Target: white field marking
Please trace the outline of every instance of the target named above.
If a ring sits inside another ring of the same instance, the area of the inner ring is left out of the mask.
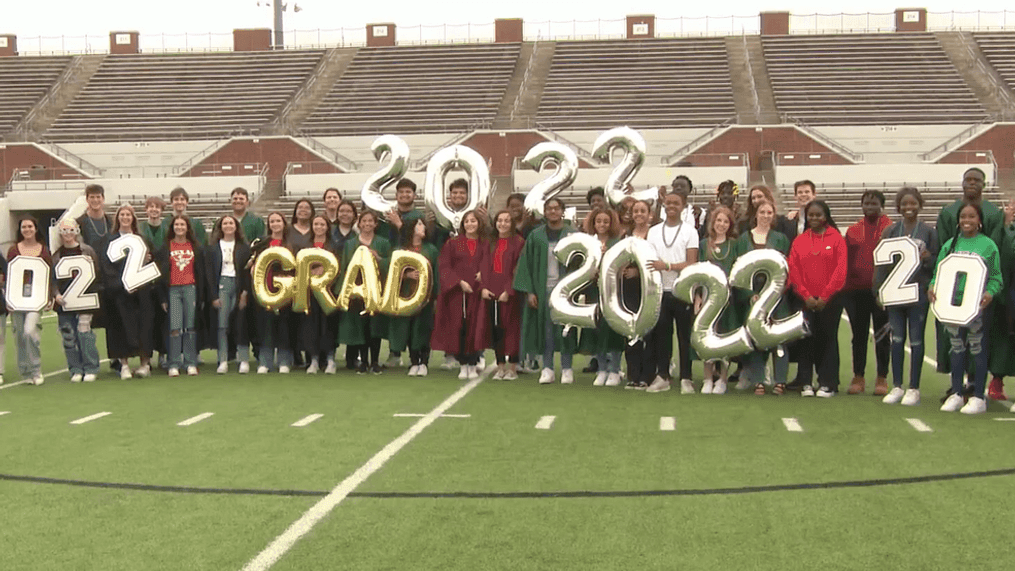
[[[536,429],[545,430],[549,430],[552,426],[555,420],[556,416],[542,416],[535,426]]]
[[[420,413],[397,413],[392,415],[395,417],[423,417],[427,415]],[[471,418],[471,414],[443,414],[439,417],[446,418]]]
[[[675,431],[675,417],[665,417],[660,417],[659,426],[659,431]]]
[[[803,429],[799,422],[796,418],[782,418],[782,421],[787,431],[792,432],[803,432]]]
[[[1008,422],[1012,422],[1015,421],[1015,417],[1011,417],[1009,418],[995,418],[996,421]]]
[[[319,419],[325,415],[322,414],[312,414],[303,418],[298,421],[290,425],[293,427],[304,427]]]
[[[427,428],[441,415],[462,399],[480,384],[497,367],[491,364],[480,377],[465,384],[425,416],[416,422],[399,437],[392,441],[352,474],[339,483],[329,494],[314,505],[255,557],[243,567],[243,571],[266,571],[292,548],[296,542],[306,535],[352,492],[372,475],[383,467],[385,463]]]
[[[101,412],[95,414],[78,419],[70,422],[70,424],[75,425],[79,425],[113,414],[110,412]]]
[[[905,421],[909,424],[916,430],[919,432],[933,432],[932,428],[921,420],[913,418],[906,418]]]
[[[8,384],[0,385],[0,390],[10,388],[15,386],[27,384],[31,384],[31,380],[24,380]],[[43,377],[44,379],[59,374],[68,372],[68,368],[64,368],[59,370],[44,374]],[[109,359],[101,359],[100,364],[107,363]]]
[[[177,426],[183,426],[183,427],[192,425],[202,421],[214,415],[214,413],[210,412],[206,412],[177,423]]]
[[[10,414],[10,411],[0,411],[0,416],[2,416]]]
[[[23,380],[15,382],[7,384],[0,385],[0,390],[8,389],[17,386],[32,383],[28,380]]]

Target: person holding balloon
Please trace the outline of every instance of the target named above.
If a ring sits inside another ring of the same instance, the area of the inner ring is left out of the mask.
[[[410,359],[410,366],[408,376],[424,377],[428,375],[428,365],[430,353],[430,341],[434,326],[434,300],[428,292],[425,304],[414,316],[389,316],[389,350],[394,354],[400,354],[408,348]],[[400,249],[422,255],[429,261],[432,277],[438,267],[439,252],[431,242],[427,226],[420,216],[411,220],[405,220],[398,231]],[[399,292],[401,297],[408,297],[419,287],[421,282],[418,269],[405,269]],[[431,283],[431,290],[437,291],[439,286]]]
[[[91,262],[95,278],[84,295],[95,295],[101,288],[97,253],[91,247],[79,241],[80,229],[74,218],[66,218],[60,222],[58,229],[61,243],[53,254],[53,264],[51,272],[54,307],[58,317],[58,324],[61,335],[71,382],[91,382],[95,380],[99,371],[99,355],[96,343],[96,337],[91,325],[95,309],[77,309],[69,307],[65,296],[76,277],[61,278],[57,276],[56,268],[62,258],[83,257]]]
[[[298,315],[298,346],[308,356],[310,363],[306,370],[307,374],[317,374],[322,368],[326,374],[333,374],[337,371],[334,356],[338,331],[329,327],[332,323],[314,295],[309,295],[307,313]],[[340,254],[331,239],[332,233],[330,222],[324,213],[311,218],[310,247],[327,250],[338,258]],[[324,271],[321,265],[311,268],[312,275],[321,275]]]
[[[229,339],[234,341],[239,374],[249,373],[249,346],[245,316],[250,287],[248,274],[243,270],[250,258],[250,252],[241,223],[234,215],[226,214],[215,223],[205,255],[207,298],[210,302],[210,322],[216,325],[218,367],[217,374],[228,373]]]
[[[340,322],[338,339],[340,344],[345,344],[360,356],[357,374],[365,374],[370,371],[377,376],[382,373],[379,358],[381,341],[388,336],[388,320],[386,316],[379,314],[372,315],[365,313],[366,303],[358,297],[353,299]],[[358,223],[359,233],[356,239],[352,239],[347,242],[340,258],[342,270],[337,283],[344,283],[346,274],[363,266],[356,266],[352,262],[358,249],[364,247],[377,263],[378,275],[370,275],[368,270],[353,278],[358,281],[362,279],[363,285],[380,295],[380,284],[373,280],[383,280],[389,265],[391,254],[391,245],[387,239],[376,234],[379,220],[377,213],[365,209],[359,216]]]
[[[290,304],[286,304],[275,311],[262,307],[258,313],[260,340],[257,374],[266,374],[277,364],[279,373],[289,373],[294,361],[293,348],[290,341],[290,330],[292,319]],[[289,226],[283,214],[277,211],[269,214],[267,218],[267,235],[252,245],[250,261],[247,265],[251,265],[262,252],[270,248],[281,247],[292,250],[289,239]],[[259,288],[272,287],[275,272],[288,273],[270,266],[264,276],[255,276],[251,286],[256,292]]]
[[[655,377],[656,370],[650,344],[644,339],[638,339],[633,344],[629,342],[625,348],[625,358],[627,365],[627,383],[624,389],[646,390]],[[625,268],[622,275],[623,305],[630,310],[640,308],[642,300],[641,284],[638,267],[633,264]],[[628,236],[647,241],[652,213],[652,209],[648,202],[641,200],[634,200],[630,206],[631,228]]]
[[[698,252],[702,261],[707,261],[721,268],[728,277],[739,252],[733,211],[720,204],[711,210],[706,226],[707,237],[699,242]],[[704,365],[704,378],[701,394],[725,394],[727,386],[728,365],[721,361],[706,361]],[[717,324],[717,333],[726,334],[740,326],[741,317],[740,304],[735,301],[737,297],[731,297],[730,301],[719,316]],[[694,313],[697,314],[701,309],[704,299],[699,290],[694,300]]]
[[[620,358],[626,344],[625,338],[610,328],[605,319],[599,319],[596,329],[583,329],[581,345],[591,345],[590,349],[596,357],[599,367],[592,386],[618,386],[621,380],[620,371]],[[598,239],[603,254],[620,240],[622,230],[617,212],[603,207],[597,207],[587,216],[582,226],[584,232]],[[585,296],[598,302],[600,294],[597,280],[587,288]],[[592,343],[585,342],[588,338]]]
[[[337,252],[343,253],[348,242],[355,241],[358,234],[355,228],[355,224],[358,217],[358,212],[355,203],[347,199],[342,199],[337,208],[337,218],[332,227],[332,239]],[[346,370],[355,370],[358,366],[358,353],[347,345],[345,349]],[[335,331],[339,331],[344,312],[337,311],[329,315],[330,327]]]
[[[8,302],[8,309],[10,313],[13,333],[17,343],[17,358],[21,379],[37,385],[43,385],[43,377],[41,371],[41,313],[37,311],[26,311],[11,307]],[[32,257],[41,259],[52,268],[51,254],[44,244],[38,240],[38,221],[30,215],[20,217],[18,225],[18,240],[9,250],[7,255],[8,265],[19,257]],[[33,282],[32,279],[48,280],[50,276],[25,273],[33,277],[23,281],[22,288],[24,297],[30,297],[33,287],[42,287]]]

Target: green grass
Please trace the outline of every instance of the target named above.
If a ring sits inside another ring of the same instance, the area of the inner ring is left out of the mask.
[[[580,375],[575,386],[537,386],[533,374],[514,382],[485,381],[447,412],[473,415],[469,418],[439,418],[361,486],[339,506],[275,565],[274,569],[735,569],[1009,569],[1009,555],[991,541],[1003,535],[1015,506],[1015,479],[1009,476],[885,486],[644,497],[434,498],[379,497],[384,492],[532,492],[696,490],[896,478],[1015,468],[1009,449],[1015,425],[992,420],[1012,416],[996,402],[979,418],[937,411],[947,380],[926,366],[921,407],[887,407],[870,395],[820,400],[733,393],[724,396],[657,394],[591,386],[591,375]],[[65,373],[50,376],[42,387],[18,386],[0,391],[0,450],[0,473],[76,480],[174,486],[329,491],[418,420],[391,414],[429,412],[461,386],[454,373],[440,370],[438,354],[427,379],[407,378],[402,369],[379,376],[214,375],[208,365],[203,376],[122,381],[107,372],[94,384],[70,384]],[[0,570],[240,569],[319,499],[315,497],[190,494],[0,481]],[[44,372],[65,368],[54,320],[44,321]],[[848,328],[840,328],[843,390],[851,377]],[[7,382],[17,381],[14,342],[7,336]],[[904,420],[917,417],[932,426],[933,433],[917,433]],[[82,426],[70,421],[103,410],[114,414]],[[175,424],[205,411],[215,416],[187,428]],[[325,416],[303,429],[289,425],[312,412]],[[804,433],[787,433],[781,418],[799,418]],[[661,415],[677,418],[676,432],[658,431]],[[533,429],[544,414],[558,417],[550,431]]]

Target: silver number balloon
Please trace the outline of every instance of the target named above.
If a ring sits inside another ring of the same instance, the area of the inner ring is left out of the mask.
[[[686,267],[680,273],[673,287],[673,294],[686,303],[693,304],[693,295],[697,288],[705,288],[704,302],[692,326],[690,343],[704,362],[725,359],[749,352],[752,348],[746,328],[742,327],[724,335],[719,334],[716,329],[718,318],[728,302],[730,294],[726,275],[717,265],[707,262],[700,262]]]
[[[878,244],[873,253],[875,265],[890,265],[897,254],[900,258],[878,291],[878,297],[884,306],[891,306],[915,303],[919,300],[919,284],[908,283],[919,268],[920,262],[920,249],[917,243],[908,236],[883,240]]]
[[[600,303],[600,311],[610,328],[616,332],[630,339],[630,344],[634,344],[650,332],[658,320],[661,308],[663,291],[661,273],[652,268],[651,262],[658,257],[654,248],[646,241],[632,236],[622,240],[609,249],[603,256],[599,279]],[[633,312],[624,305],[620,286],[623,270],[632,264],[639,269],[641,290],[641,305]]]
[[[144,260],[149,252],[147,244],[141,237],[135,234],[125,234],[107,244],[107,256],[111,262],[117,262],[126,256],[126,260],[121,278],[121,282],[126,290],[132,293],[142,286],[154,281],[161,277],[161,273],[156,263],[152,262],[145,264]]]
[[[595,280],[602,256],[600,241],[594,236],[582,233],[574,233],[561,239],[553,251],[554,256],[562,263],[568,266],[576,255],[584,258],[579,268],[563,276],[551,292],[548,299],[551,319],[554,323],[564,325],[564,334],[572,327],[592,328],[596,326],[598,303],[588,303],[578,304],[574,298],[580,290]]]
[[[387,163],[378,171],[368,178],[361,190],[361,201],[365,207],[379,214],[383,215],[397,207],[396,203],[385,199],[382,194],[385,189],[402,178],[408,169],[410,154],[409,147],[402,138],[392,135],[384,135],[377,138],[370,147],[374,157],[379,161],[383,161],[387,155]]]
[[[745,327],[755,347],[761,350],[769,350],[806,336],[808,331],[802,312],[798,311],[785,319],[773,321],[772,314],[783,296],[788,278],[788,265],[786,259],[780,252],[769,249],[753,250],[740,256],[732,266],[728,280],[730,285],[752,291],[754,276],[762,272],[767,278],[764,286],[758,294],[758,299],[748,310]]]
[[[658,188],[651,188],[627,194],[626,190],[644,164],[646,151],[646,145],[643,137],[636,131],[628,127],[617,127],[609,130],[601,134],[595,142],[592,153],[595,158],[612,163],[613,152],[617,149],[623,150],[624,155],[608,177],[605,187],[605,195],[609,202],[615,206],[619,205],[626,197],[630,196],[638,200],[644,200],[652,204],[658,197]]]
[[[471,148],[461,145],[456,145],[442,149],[433,155],[427,166],[424,194],[425,206],[435,213],[439,225],[453,231],[457,231],[464,213],[474,209],[478,206],[487,204],[490,192],[490,178],[489,169],[486,162],[480,154]],[[444,187],[444,181],[447,173],[456,168],[464,170],[471,180],[468,203],[461,211],[455,211],[447,204]]]
[[[49,265],[41,258],[29,256],[17,256],[9,263],[7,271],[7,283],[5,299],[8,306],[15,311],[32,312],[40,311],[45,308],[49,300],[50,270]],[[25,294],[26,272],[31,274],[29,294]]]
[[[524,201],[524,206],[527,211],[538,217],[542,217],[545,201],[556,196],[564,189],[574,184],[578,171],[578,158],[574,151],[565,145],[555,142],[542,142],[532,147],[523,159],[522,164],[540,172],[552,165],[556,167],[552,175],[536,183],[528,193]]]
[[[63,301],[63,309],[67,311],[76,311],[95,310],[100,307],[99,297],[97,293],[85,293],[95,280],[96,272],[94,260],[90,257],[81,255],[61,257],[53,268],[56,279],[74,278],[62,295]]]
[[[980,304],[988,278],[988,269],[982,258],[978,255],[966,253],[951,253],[938,266],[935,279],[934,291],[936,299],[931,308],[936,318],[943,323],[961,327],[969,325],[980,313]],[[952,305],[959,274],[966,275],[961,305]]]

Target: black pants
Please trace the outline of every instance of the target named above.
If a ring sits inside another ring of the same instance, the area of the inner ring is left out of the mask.
[[[655,365],[655,374],[665,379],[670,379],[669,368],[672,357],[673,349],[672,341],[675,322],[679,354],[679,371],[681,379],[691,379],[690,337],[692,318],[692,309],[690,305],[679,300],[670,292],[664,292],[659,319],[647,341],[651,346],[651,352],[654,357]]]
[[[498,321],[497,309],[499,304],[495,302],[487,303],[488,308],[489,322],[492,328],[491,335],[497,363],[500,365],[509,362],[515,364],[519,363],[519,357],[517,354],[511,355],[506,355],[505,350],[505,343],[507,335],[507,331],[506,324],[500,323]]]
[[[852,348],[853,370],[855,376],[864,377],[865,371],[869,333],[869,329],[872,321],[875,334],[875,349],[877,372],[878,377],[887,377],[889,368],[891,345],[891,336],[886,334],[888,321],[887,311],[882,309],[877,306],[873,292],[869,288],[842,293],[844,307],[849,319],[852,331]],[[877,341],[879,332],[883,336]]]
[[[820,386],[834,391],[838,390],[839,380],[838,376],[840,361],[838,341],[838,331],[843,305],[842,295],[835,295],[828,302],[822,311],[805,311],[805,317],[810,330],[810,336],[802,340],[798,366],[798,381],[803,384],[812,384],[813,370],[817,370],[818,382]]]
[[[411,366],[425,365],[429,363],[430,350],[429,346],[425,346],[418,350],[409,350]]]

